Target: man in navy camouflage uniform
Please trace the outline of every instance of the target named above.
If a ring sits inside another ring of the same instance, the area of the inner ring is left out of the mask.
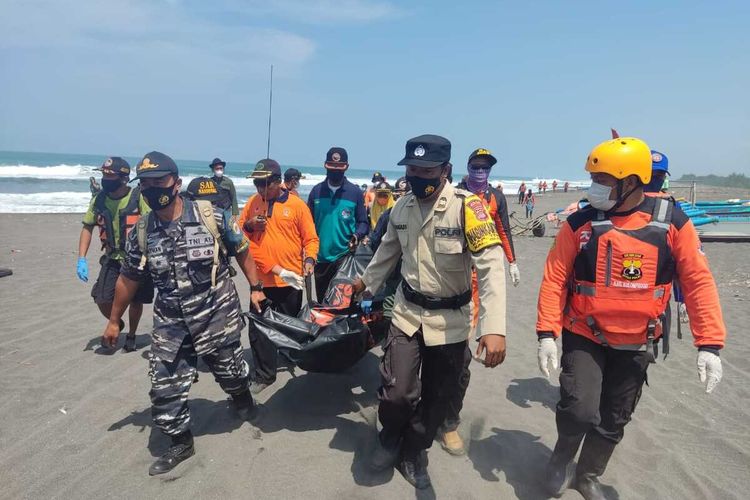
[[[157,289],[154,311],[150,364],[152,415],[154,424],[173,440],[170,449],[152,464],[149,473],[153,475],[165,473],[194,454],[193,438],[189,428],[190,418],[187,402],[188,393],[196,372],[197,355],[202,357],[223,390],[232,397],[241,418],[252,421],[257,417],[257,408],[249,392],[248,369],[240,346],[241,308],[239,297],[229,274],[228,256],[234,256],[251,285],[251,303],[257,310],[264,297],[256,273],[255,263],[248,250],[249,244],[235,221],[212,207],[182,198],[179,194],[181,185],[176,164],[168,156],[158,152],[150,152],[142,159],[137,168],[137,178],[141,183],[141,192],[153,211],[139,221],[139,226],[130,233],[110,319],[102,340],[104,346],[116,343],[119,332],[119,320],[141,282],[150,274]],[[214,232],[220,235],[219,241],[213,237]]]

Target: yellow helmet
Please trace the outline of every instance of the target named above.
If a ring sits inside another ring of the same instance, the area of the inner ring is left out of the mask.
[[[631,175],[638,176],[643,184],[647,184],[651,181],[652,164],[651,150],[645,142],[639,139],[631,137],[622,137],[606,141],[596,146],[588,156],[585,168],[589,173],[607,173],[618,179],[623,179]]]

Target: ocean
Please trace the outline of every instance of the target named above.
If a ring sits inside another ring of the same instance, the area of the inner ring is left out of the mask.
[[[99,180],[101,174],[95,171],[107,157],[100,155],[0,151],[0,213],[84,213],[90,201],[89,179],[92,175]],[[252,169],[255,164],[238,162],[227,162],[225,174],[232,179],[236,187],[239,205],[244,205],[245,200],[256,191],[251,180],[245,177]],[[195,177],[212,174],[208,166],[211,159],[201,160],[176,160],[185,187]],[[282,165],[282,169],[293,167],[299,169],[307,177],[301,181],[300,196],[305,199],[314,185],[325,179],[325,169],[321,166]],[[552,178],[545,179],[516,177],[510,179],[499,176],[491,176],[492,186],[502,182],[505,193],[515,193],[523,180],[535,190],[539,180],[546,180],[551,190]],[[347,178],[356,185],[370,184],[373,170],[351,167],[347,172]],[[403,167],[394,167],[379,170],[392,185],[404,173]],[[588,187],[589,181],[570,181],[573,188]],[[140,158],[125,157],[134,169]],[[463,173],[456,173],[454,181],[459,181]],[[565,180],[557,179],[561,187]]]

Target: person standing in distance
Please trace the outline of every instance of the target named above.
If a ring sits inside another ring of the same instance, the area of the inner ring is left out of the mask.
[[[217,184],[222,195],[222,200],[218,204],[223,208],[227,210],[231,209],[231,214],[238,217],[239,213],[236,191],[233,181],[224,175],[226,166],[226,163],[219,158],[214,158],[214,159],[209,166],[213,173],[212,179]]]
[[[363,292],[363,310],[400,261],[402,280],[395,296],[390,329],[386,339],[380,368],[382,385],[379,391],[379,417],[382,427],[371,465],[374,469],[385,470],[398,462],[398,469],[409,483],[419,489],[430,487],[426,453],[446,415],[448,402],[460,391],[460,380],[470,327],[471,276],[473,267],[477,271],[480,300],[477,358],[485,352],[484,366],[495,367],[505,359],[505,281],[502,249],[496,229],[480,198],[466,191],[456,189],[447,182],[451,145],[447,139],[434,135],[422,135],[406,142],[406,154],[399,164],[406,166],[406,179],[411,187],[411,193],[404,195],[391,210],[386,233],[365,273],[353,283],[355,293]]]
[[[298,169],[294,168],[288,168],[284,173],[284,182],[281,186],[281,188],[287,191],[292,195],[299,196],[298,190],[300,185],[300,180],[306,178]]]
[[[208,200],[190,201],[178,194],[182,183],[177,166],[169,156],[154,150],[144,156],[137,169],[143,195],[153,211],[141,218],[127,239],[126,254],[117,284],[111,316],[102,338],[102,345],[111,346],[117,342],[120,318],[135,294],[139,283],[151,275],[158,292],[155,300],[150,361],[152,415],[154,425],[171,439],[171,447],[150,466],[149,475],[164,474],[195,454],[187,398],[196,373],[197,356],[202,358],[223,390],[232,397],[240,419],[254,422],[259,414],[249,389],[247,364],[244,360],[240,342],[241,326],[241,304],[229,271],[229,257],[234,256],[251,286],[251,304],[258,312],[263,299],[262,285],[257,279],[254,259],[248,250],[249,244],[235,221],[227,221],[223,211],[215,209]]]
[[[316,294],[318,302],[322,302],[330,282],[335,275],[343,258],[350,252],[354,251],[359,243],[369,232],[369,223],[361,189],[346,179],[345,173],[349,166],[347,151],[340,147],[331,147],[327,153],[324,165],[327,171],[326,180],[313,187],[308,199],[308,206],[313,217],[317,234],[320,238],[320,247],[315,272]]]
[[[139,187],[131,188],[127,186],[131,169],[127,161],[119,157],[109,157],[99,169],[102,173],[101,191],[94,196],[83,219],[83,226],[79,240],[79,255],[77,267],[77,275],[82,282],[88,282],[88,266],[86,258],[91,243],[93,227],[98,225],[101,247],[104,253],[100,259],[101,268],[97,279],[92,289],[91,295],[103,316],[109,320],[115,295],[115,285],[119,276],[122,262],[125,256],[125,245],[127,237],[141,215],[148,213],[150,209],[140,194]],[[154,293],[153,283],[148,278],[139,287],[129,307],[129,329],[123,349],[127,352],[136,351],[136,334],[143,310],[143,305],[153,301]],[[120,323],[120,328],[124,329],[124,323]]]
[[[665,355],[669,352],[668,338],[664,335],[664,314],[675,273],[679,274],[687,306],[693,320],[692,329],[697,349],[697,369],[700,380],[706,383],[706,392],[711,392],[723,377],[719,351],[724,345],[726,334],[717,289],[696,231],[690,219],[669,199],[644,195],[644,186],[649,184],[652,173],[651,151],[646,143],[637,138],[621,137],[600,143],[589,153],[585,168],[592,180],[588,195],[589,206],[572,213],[562,225],[546,261],[538,302],[537,336],[539,369],[549,377],[549,366],[557,368],[556,337],[562,336],[560,399],[556,407],[557,441],[544,476],[549,495],[559,496],[572,483],[586,500],[607,498],[605,490],[599,482],[640,398],[649,365],[657,360],[659,342]],[[573,462],[580,446],[581,450],[576,468]]]

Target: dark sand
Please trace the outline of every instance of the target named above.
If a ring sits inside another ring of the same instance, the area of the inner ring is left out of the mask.
[[[371,475],[364,468],[374,429],[379,349],[369,354],[348,374],[328,375],[282,372],[275,386],[260,395],[269,410],[260,439],[232,417],[225,397],[209,373],[203,372],[190,394],[197,455],[169,474],[151,479],[147,474],[149,463],[167,447],[167,441],[151,427],[145,346],[135,353],[104,354],[96,347],[105,323],[89,296],[91,285],[78,282],[74,269],[81,215],[1,215],[0,267],[11,267],[15,275],[0,279],[0,493],[1,498],[352,498],[544,498],[538,485],[555,439],[554,410],[558,392],[556,376],[549,382],[538,373],[534,329],[536,300],[542,265],[552,238],[517,237],[515,242],[522,279],[520,287],[508,289],[508,359],[495,371],[474,364],[461,431],[470,447],[467,457],[453,458],[434,445],[429,454],[434,490],[417,493],[397,474]],[[750,485],[750,338],[746,334],[750,320],[750,244],[705,244],[719,288],[729,336],[728,347],[722,354],[725,378],[712,395],[706,395],[697,379],[694,350],[689,337],[673,341],[670,358],[652,367],[642,400],[602,480],[624,498],[747,498]],[[537,214],[568,205],[576,194],[538,196]],[[147,345],[152,312],[147,306],[138,341]],[[748,197],[748,193],[716,190],[715,199]],[[96,250],[88,257],[93,278],[98,270]],[[237,283],[247,305],[246,283]],[[571,489],[562,498],[581,498]]]

